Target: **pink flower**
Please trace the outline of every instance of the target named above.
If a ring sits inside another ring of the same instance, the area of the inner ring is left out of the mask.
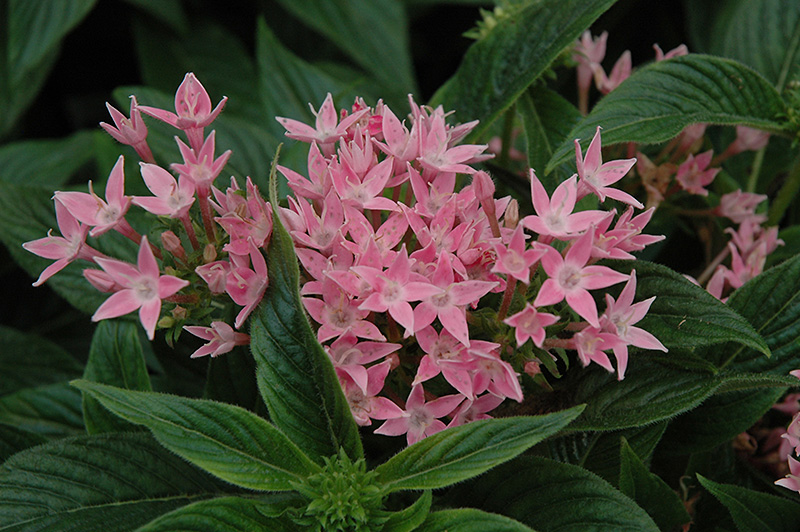
[[[192,326],[185,326],[184,329],[194,335],[209,342],[194,352],[190,358],[195,358],[210,355],[212,358],[231,351],[238,345],[247,345],[251,342],[249,335],[243,333],[235,332],[231,326],[224,322],[214,321],[210,327]]]
[[[133,197],[133,203],[156,215],[181,219],[187,216],[189,209],[194,202],[195,187],[192,181],[182,176],[179,183],[169,172],[154,164],[140,163],[141,173],[146,185],[156,197]]]
[[[580,179],[578,187],[578,196],[582,198],[591,192],[598,196],[602,202],[609,197],[641,209],[643,205],[631,195],[618,189],[609,186],[623,178],[636,162],[636,158],[610,161],[603,164],[602,160],[600,127],[598,126],[584,158],[581,153],[581,149],[578,139],[574,140],[575,146],[577,169]]]
[[[775,484],[800,493],[800,462],[791,457],[788,457],[788,461],[790,472],[785,478],[775,481]]]
[[[497,261],[491,271],[495,273],[503,273],[524,283],[528,284],[530,277],[530,272],[531,268],[542,256],[547,248],[541,247],[525,250],[525,238],[522,225],[518,225],[513,233],[510,241],[508,247],[501,244],[495,244],[494,248],[497,255]]]
[[[214,159],[215,145],[215,131],[212,131],[199,148],[191,149],[179,139],[175,138],[184,161],[183,165],[175,163],[171,165],[172,170],[177,172],[192,182],[202,196],[208,196],[211,186],[226,164],[231,154],[231,150],[226,151],[218,157]]]
[[[594,71],[601,63],[605,57],[608,32],[604,32],[597,37],[593,38],[590,31],[586,30],[576,44],[573,55],[573,60],[577,62],[577,82],[580,90],[588,90],[593,76]]]
[[[424,396],[424,391],[420,383],[412,388],[407,401],[404,416],[386,421],[381,427],[375,430],[375,434],[381,434],[390,436],[407,435],[407,444],[411,445],[422,439],[446,428],[444,423],[438,419],[451,413],[465,398],[459,394],[445,396],[426,403]]]
[[[563,258],[559,252],[552,248],[541,258],[542,265],[550,278],[545,280],[533,304],[537,307],[555,304],[565,299],[571,308],[594,327],[600,327],[595,301],[587,290],[603,288],[625,281],[628,277],[605,266],[587,265],[590,258],[594,231],[589,231],[572,244]]]
[[[610,76],[607,76],[603,68],[599,64],[595,66],[594,71],[596,85],[599,91],[604,94],[608,94],[622,83],[626,79],[630,76],[632,68],[632,63],[630,51],[626,50],[618,59],[612,68]]]
[[[130,107],[130,119],[125,117],[122,113],[106,102],[106,106],[116,126],[112,126],[104,122],[100,122],[100,126],[117,141],[123,144],[132,146],[137,153],[145,162],[154,163],[154,158],[146,140],[148,130],[141,117],[141,113],[137,105],[136,97],[132,95]]]
[[[365,115],[369,112],[368,108],[353,113],[345,118],[340,123],[333,101],[332,95],[328,93],[318,112],[310,105],[312,113],[316,116],[315,128],[296,120],[282,117],[275,118],[287,131],[286,136],[293,139],[309,143],[316,142],[320,145],[324,154],[328,157],[333,154],[333,146],[335,142],[346,135],[348,129],[355,124]]]
[[[504,323],[515,328],[515,338],[519,348],[530,338],[536,346],[541,348],[545,338],[545,332],[544,328],[555,323],[559,320],[558,316],[551,314],[538,312],[534,306],[528,302],[523,310],[504,320]]]
[[[704,196],[708,196],[708,191],[704,188],[712,183],[720,168],[708,168],[713,156],[713,150],[709,150],[697,156],[690,154],[684,162],[679,167],[676,175],[676,179],[683,189],[690,193]]]
[[[250,262],[246,256],[231,254],[231,258],[234,264],[226,278],[226,290],[235,303],[244,307],[236,317],[234,325],[238,330],[255,307],[260,302],[268,284],[267,264],[262,253],[249,239],[248,243]],[[252,261],[253,270],[247,264]]]
[[[482,153],[488,147],[484,145],[470,145],[450,146],[450,139],[445,124],[444,116],[437,113],[430,117],[431,124],[429,129],[420,134],[420,153],[418,160],[424,168],[438,172],[448,172],[472,174],[476,171],[466,163]]]
[[[59,200],[55,200],[55,207],[57,223],[62,236],[58,237],[51,235],[52,230],[47,232],[49,236],[25,243],[21,246],[28,251],[44,258],[57,260],[44,270],[32,286],[39,286],[70,263],[79,258],[91,261],[100,254],[85,243],[88,230],[88,226],[82,225]]]
[[[598,364],[609,372],[613,372],[614,369],[607,355],[604,351],[618,346],[622,342],[613,334],[603,332],[598,328],[590,326],[575,334],[572,340],[580,360],[585,368],[589,363],[594,362]]]
[[[660,350],[666,352],[667,348],[650,333],[633,325],[643,319],[655,298],[655,296],[637,303],[633,303],[636,289],[636,276],[634,269],[629,279],[616,302],[609,294],[605,295],[607,308],[601,319],[604,331],[611,332],[623,342],[613,347],[614,353],[617,360],[617,369],[619,381],[623,379],[627,364],[628,356],[628,345],[632,345],[640,348]]]
[[[756,215],[755,211],[758,206],[767,199],[766,195],[744,192],[740,189],[733,192],[725,194],[720,198],[720,204],[715,210],[715,215],[727,217],[735,223],[742,223],[745,219],[752,218],[759,224],[767,220],[765,215]]]
[[[365,388],[356,384],[352,377],[347,373],[337,369],[337,373],[352,414],[359,426],[371,426],[371,419],[377,419],[382,420],[402,418],[407,414],[388,398],[376,396],[383,388],[385,380],[391,366],[391,362],[387,360],[379,364],[374,365],[366,369],[367,384]]]
[[[121,316],[138,309],[141,322],[151,341],[154,337],[154,332],[160,313],[162,300],[173,295],[183,288],[189,285],[189,282],[170,275],[160,275],[159,267],[145,235],[141,242],[136,266],[117,260],[99,257],[94,260],[121,288],[100,305],[92,317],[92,322]]]
[[[654,44],[653,47],[655,51],[655,61],[657,62],[676,57],[688,55],[688,48],[684,43],[666,53],[664,53],[658,44]]]
[[[93,227],[90,233],[91,236],[98,236],[112,229],[128,225],[124,218],[131,203],[131,198],[124,195],[124,157],[120,156],[110,174],[106,188],[106,200],[101,199],[93,190],[91,180],[89,183],[90,193],[56,191],[55,198],[69,210],[70,214],[83,223]]]
[[[213,110],[211,100],[206,90],[193,73],[187,73],[183,81],[175,93],[175,105],[176,113],[152,107],[144,106],[138,107],[141,111],[179,129],[186,131],[193,149],[199,151],[203,141],[203,129],[212,123],[217,117],[228,99],[224,96]]]
[[[585,211],[573,213],[577,199],[577,185],[576,176],[572,176],[557,187],[550,199],[544,187],[531,168],[530,172],[532,200],[536,215],[525,216],[522,221],[524,227],[541,235],[562,239],[568,239],[587,230],[591,225],[599,222],[607,213],[600,211]]]
[[[470,372],[474,369],[473,358],[468,352],[467,347],[446,330],[442,330],[439,334],[432,326],[426,326],[417,332],[415,336],[419,345],[425,353],[420,361],[412,386],[424,382],[436,376],[441,373],[447,382],[468,399],[473,397],[473,385]]]
[[[448,424],[448,428],[465,424],[474,421],[492,418],[486,413],[492,411],[503,402],[505,398],[489,393],[487,393],[473,400],[464,401],[453,416],[452,421]]]

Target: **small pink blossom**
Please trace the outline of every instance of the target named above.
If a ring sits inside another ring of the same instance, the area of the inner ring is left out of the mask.
[[[507,247],[499,243],[494,246],[495,251],[497,255],[497,261],[491,271],[495,273],[503,273],[524,283],[528,284],[530,277],[530,271],[532,266],[537,263],[545,252],[545,247],[535,247],[525,250],[525,238],[522,225],[518,225],[514,231]]]
[[[191,206],[194,202],[195,187],[192,181],[182,176],[179,183],[169,172],[154,164],[140,163],[141,173],[147,187],[156,196],[152,197],[133,197],[133,203],[156,215],[181,219],[186,217]]]
[[[775,484],[794,491],[800,492],[800,462],[790,456],[788,457],[788,461],[790,472],[785,476],[787,477],[775,481]]]
[[[100,122],[100,126],[117,141],[123,144],[132,146],[137,153],[145,162],[154,163],[154,158],[146,140],[148,132],[147,128],[141,117],[141,113],[137,105],[136,97],[132,95],[130,107],[130,118],[126,118],[123,114],[108,103],[105,104],[114,122],[114,126],[104,122]]]
[[[490,393],[486,393],[475,399],[464,401],[452,417],[452,421],[448,424],[447,428],[463,425],[475,421],[493,418],[486,413],[492,411],[504,401],[504,398]]]
[[[654,44],[653,47],[655,51],[655,61],[658,62],[675,57],[684,56],[689,54],[688,48],[684,43],[671,50],[665,54],[662,50],[658,44]]]
[[[238,345],[247,345],[251,342],[249,335],[234,331],[230,325],[224,322],[218,321],[213,321],[210,327],[194,326],[184,326],[184,329],[195,336],[208,341],[209,342],[195,351],[190,358],[195,358],[210,355],[212,358],[231,351]]]
[[[636,158],[610,161],[603,164],[602,158],[600,129],[599,125],[584,157],[581,152],[581,148],[578,140],[574,140],[578,175],[580,179],[578,186],[578,197],[582,198],[590,193],[597,195],[602,202],[608,197],[636,207],[642,209],[643,205],[631,195],[616,188],[610,186],[624,177],[636,162]]]
[[[612,68],[611,74],[607,76],[604,70],[599,64],[594,66],[594,74],[596,86],[601,93],[607,94],[616,88],[631,75],[632,67],[631,51],[626,50],[618,59]]]
[[[604,351],[617,347],[621,343],[616,335],[604,332],[598,328],[590,326],[585,328],[574,335],[572,340],[580,360],[584,367],[588,366],[593,361],[608,371],[613,373],[614,369],[607,355]]]
[[[709,191],[704,188],[712,183],[720,168],[708,168],[713,156],[713,150],[709,150],[697,156],[690,154],[687,158],[678,168],[676,176],[677,181],[683,189],[692,194],[707,196]]]
[[[390,436],[395,436],[406,434],[408,445],[412,445],[423,438],[436,433],[446,428],[445,424],[438,419],[450,414],[465,398],[460,394],[444,396],[429,402],[425,402],[424,391],[420,383],[412,388],[406,403],[405,416],[387,420],[380,428],[376,429],[374,433]]]
[[[590,86],[595,69],[598,67],[605,57],[608,32],[604,32],[600,35],[596,37],[592,37],[591,32],[586,29],[576,44],[572,58],[578,63],[577,68],[577,81],[579,90],[588,90]]]
[[[721,196],[719,205],[715,210],[715,215],[727,217],[735,223],[742,223],[745,219],[752,218],[759,224],[766,221],[766,216],[755,214],[755,210],[761,203],[767,199],[767,195],[743,192],[740,188],[735,191]]]
[[[340,370],[336,371],[353,416],[359,426],[370,426],[372,419],[387,420],[402,418],[406,416],[405,412],[393,402],[387,398],[377,396],[384,386],[385,379],[391,368],[391,362],[387,360],[366,369],[367,384],[365,388],[356,384],[349,374]]]
[[[346,135],[348,129],[355,124],[368,113],[370,109],[363,109],[347,116],[340,123],[333,101],[332,95],[328,93],[318,112],[311,106],[311,111],[315,116],[315,128],[297,120],[281,117],[275,118],[287,131],[286,136],[293,139],[309,143],[314,142],[318,143],[326,157],[332,156],[335,142]]]
[[[137,266],[113,259],[99,257],[94,260],[121,288],[105,301],[96,311],[92,317],[92,322],[121,316],[138,309],[141,322],[150,340],[154,338],[155,329],[160,313],[162,300],[173,295],[183,288],[189,285],[189,281],[183,280],[171,275],[161,275],[155,258],[145,235],[142,240],[139,248]]]
[[[179,139],[175,138],[184,161],[182,164],[175,163],[171,165],[172,170],[177,172],[192,182],[201,196],[205,197],[209,195],[211,186],[226,164],[231,154],[231,150],[226,151],[215,159],[215,131],[212,131],[199,148],[190,148]]]
[[[226,278],[226,291],[237,305],[244,306],[235,319],[234,325],[238,330],[261,299],[268,285],[267,265],[261,250],[255,247],[252,240],[248,241],[249,249],[249,262],[246,256],[232,254],[233,265]],[[247,265],[252,262],[252,269]]]
[[[525,308],[521,311],[504,320],[507,325],[514,327],[517,344],[519,348],[530,338],[537,347],[542,347],[545,337],[545,330],[544,328],[555,323],[559,320],[558,316],[548,313],[538,312],[534,306],[527,302]]]

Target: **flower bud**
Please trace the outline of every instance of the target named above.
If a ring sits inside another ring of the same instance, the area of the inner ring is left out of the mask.
[[[185,262],[187,258],[185,251],[179,238],[173,231],[166,231],[160,234],[162,246],[163,244],[164,249],[180,260]]]
[[[205,247],[203,251],[203,259],[206,264],[213,262],[217,256],[217,252],[216,248],[213,244],[209,243]]]
[[[517,227],[519,220],[519,205],[516,199],[511,199],[505,211],[504,220],[504,226],[510,229],[514,229]]]

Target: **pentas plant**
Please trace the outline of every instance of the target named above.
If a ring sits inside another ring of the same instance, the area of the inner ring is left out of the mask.
[[[667,351],[653,335],[636,326],[655,298],[635,303],[636,273],[623,274],[596,262],[602,258],[633,259],[631,253],[661,239],[642,232],[653,211],[633,215],[643,205],[631,195],[613,187],[636,164],[634,159],[602,162],[599,127],[585,155],[576,141],[577,173],[548,194],[532,168],[529,173],[533,214],[520,219],[518,204],[509,197],[495,199],[493,179],[471,165],[489,158],[484,146],[458,144],[477,123],[449,126],[444,109],[419,106],[410,97],[411,114],[403,121],[382,101],[370,108],[359,98],[350,110],[336,111],[330,93],[317,111],[314,126],[278,117],[289,137],[309,143],[308,177],[278,165],[295,195],[278,213],[291,235],[306,278],[300,280],[304,306],[318,326],[317,339],[325,345],[357,423],[385,422],[374,432],[391,436],[405,435],[409,445],[446,427],[485,418],[506,399],[524,401],[518,374],[526,370],[546,383],[538,367],[543,364],[558,375],[554,348],[573,350],[584,366],[594,363],[615,372],[624,379],[630,346]],[[101,268],[83,271],[94,287],[112,294],[92,317],[95,322],[137,311],[149,338],[153,339],[164,301],[170,305],[161,326],[180,327],[208,342],[191,356],[218,356],[249,340],[241,330],[270,283],[264,253],[272,230],[272,209],[249,178],[243,191],[233,177],[225,192],[213,186],[230,153],[214,158],[215,133],[198,137],[219,111],[225,100],[212,113],[209,95],[193,74],[188,74],[176,93],[174,113],[149,107],[133,107],[185,131],[193,148],[176,138],[184,162],[171,165],[178,179],[157,164],[141,162],[141,175],[153,197],[127,197],[124,193],[123,158],[116,163],[108,182],[105,202],[93,192],[56,192],[54,199],[60,212],[79,226],[62,230],[78,236],[58,265],[83,257]],[[86,226],[93,237],[114,229],[139,244],[138,266],[104,256],[86,244]],[[161,247],[152,246],[124,218],[131,204],[181,224],[161,234]],[[587,197],[603,203],[609,197],[629,206],[619,217],[614,210],[576,210],[577,202]],[[229,300],[241,307],[231,325],[205,309],[211,301]],[[68,237],[51,237],[26,244],[27,250],[42,254],[46,246],[68,241]],[[475,312],[506,326],[489,331],[472,324]],[[616,301],[605,289],[623,283],[625,287]],[[457,191],[459,176],[470,176],[472,181]],[[135,137],[135,144],[146,147],[146,138]],[[599,311],[596,299],[604,300],[605,310]],[[162,275],[156,255],[169,273]]]

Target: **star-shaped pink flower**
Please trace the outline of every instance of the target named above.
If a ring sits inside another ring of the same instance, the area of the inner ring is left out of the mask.
[[[231,351],[238,345],[248,345],[250,342],[250,336],[244,333],[236,332],[229,324],[219,321],[213,321],[210,327],[194,326],[185,326],[184,329],[195,336],[208,341],[205,345],[195,351],[190,358],[195,358],[210,355],[212,358]]]
[[[503,322],[515,328],[515,338],[519,347],[520,347],[530,338],[536,346],[541,348],[545,338],[545,330],[544,328],[555,323],[559,320],[558,316],[548,313],[538,312],[534,306],[528,302],[523,310],[505,319]]]
[[[641,209],[643,205],[631,195],[616,188],[610,186],[623,178],[636,162],[636,158],[610,161],[603,164],[602,160],[600,127],[597,127],[596,133],[591,142],[584,157],[582,156],[579,141],[575,139],[575,145],[577,169],[580,180],[578,186],[578,197],[581,198],[593,192],[602,201],[609,197]]]

